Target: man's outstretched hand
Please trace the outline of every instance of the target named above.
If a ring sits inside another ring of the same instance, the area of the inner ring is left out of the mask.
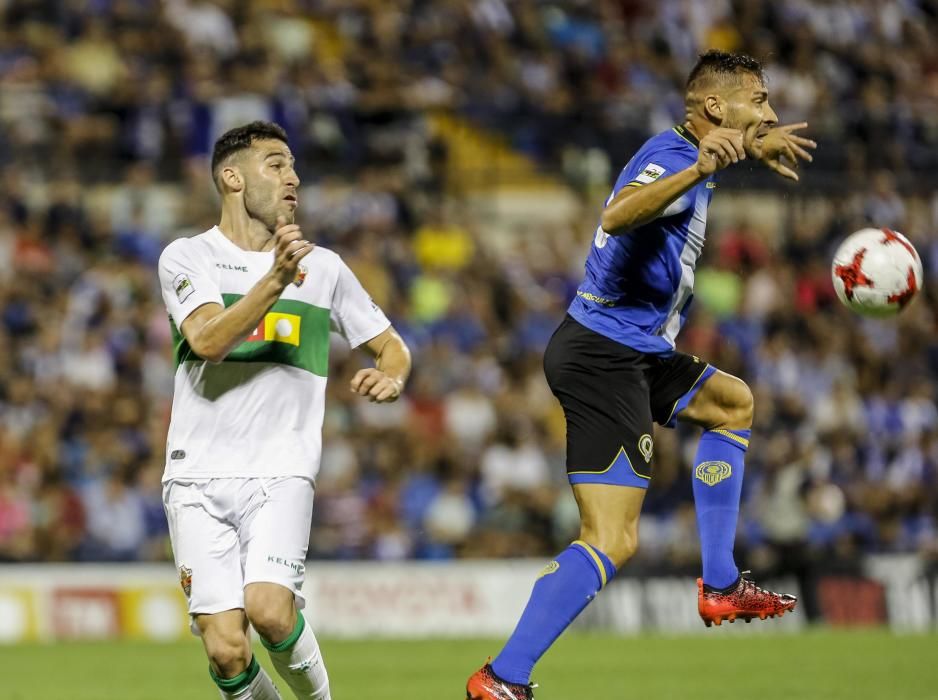
[[[806,149],[814,149],[817,145],[815,141],[793,133],[808,127],[807,121],[793,124],[780,126],[771,129],[762,141],[759,159],[772,170],[784,177],[796,181],[800,180],[795,170],[800,159],[811,163],[813,157]]]

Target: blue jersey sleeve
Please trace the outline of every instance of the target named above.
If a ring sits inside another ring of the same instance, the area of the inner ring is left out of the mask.
[[[693,165],[697,159],[696,151],[672,143],[655,144],[653,139],[633,157],[621,172],[607,203],[625,187],[639,187],[668,177]],[[684,211],[690,206],[693,199],[688,192],[670,204],[659,216],[670,216]]]

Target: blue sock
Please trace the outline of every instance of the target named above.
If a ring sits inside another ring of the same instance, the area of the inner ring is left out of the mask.
[[[492,663],[495,674],[509,683],[528,684],[534,665],[559,636],[614,575],[616,570],[611,561],[598,549],[578,539],[558,555],[538,577],[527,605],[514,631],[501,652]]]
[[[740,575],[733,556],[744,469],[744,456],[749,443],[750,430],[707,430],[701,436],[696,455],[693,479],[693,488],[703,567],[703,579],[706,584],[715,588],[724,588],[733,584]]]

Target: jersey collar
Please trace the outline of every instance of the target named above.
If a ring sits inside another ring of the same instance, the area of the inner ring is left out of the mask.
[[[696,148],[699,148],[699,139],[682,124],[680,124],[673,127],[673,131],[689,143]]]

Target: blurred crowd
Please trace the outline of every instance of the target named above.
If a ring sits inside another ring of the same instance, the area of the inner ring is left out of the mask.
[[[47,2],[43,0],[0,0],[0,391],[0,561],[168,559],[160,483],[172,386],[171,339],[155,275],[155,260],[169,239],[201,232],[218,221],[206,157],[221,131],[256,118],[275,119],[288,129],[302,179],[300,223],[317,243],[340,252],[415,351],[415,371],[402,401],[386,407],[354,399],[345,383],[365,359],[335,339],[310,554],[314,559],[550,556],[577,534],[577,513],[565,481],[563,416],[543,380],[541,352],[578,285],[603,195],[585,194],[569,217],[516,226],[494,246],[488,223],[449,174],[447,141],[428,126],[427,113],[452,111],[502,136],[584,193],[623,164],[637,141],[680,120],[682,79],[697,52],[708,47],[748,50],[766,58],[774,105],[786,122],[808,118],[819,145],[812,186],[760,193],[756,206],[724,207],[710,228],[693,311],[679,346],[750,382],[756,398],[756,422],[749,452],[739,546],[754,569],[853,568],[863,552],[918,552],[938,560],[938,289],[932,283],[898,321],[861,321],[835,303],[828,265],[838,240],[870,222],[902,230],[918,246],[930,281],[938,274],[938,200],[927,188],[938,149],[937,7],[924,0],[789,2],[451,0],[386,2],[349,0]],[[690,478],[696,432],[684,429],[657,432],[655,472],[642,521],[637,568],[696,570],[698,560]],[[735,198],[734,187],[722,185],[714,200]]]
[[[76,170],[85,181],[113,181],[127,161],[146,160],[166,179],[199,178],[186,167],[189,158],[206,155],[219,132],[251,118],[273,118],[284,126],[306,161],[309,175],[354,174],[368,164],[405,161],[410,176],[439,187],[432,167],[439,154],[421,116],[429,111],[452,110],[504,135],[515,148],[580,179],[606,181],[607,172],[596,161],[624,162],[644,138],[683,119],[683,82],[699,51],[708,47],[747,52],[763,60],[776,109],[786,122],[810,121],[812,134],[826,146],[817,152],[818,168],[806,174],[829,186],[854,187],[876,166],[896,170],[905,186],[933,182],[938,159],[938,49],[932,39],[938,29],[938,5],[932,0],[790,0],[781,4],[756,0],[205,0],[71,0],[5,0],[0,5],[0,158],[24,163],[35,178]],[[837,181],[822,180],[825,169],[839,172]]]

